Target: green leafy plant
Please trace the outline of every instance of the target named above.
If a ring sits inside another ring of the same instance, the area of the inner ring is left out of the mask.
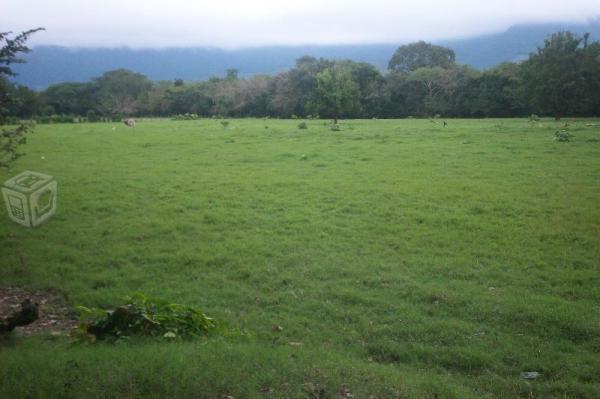
[[[537,122],[540,121],[540,117],[539,116],[535,114],[531,114],[529,117],[529,121],[533,122]]]
[[[227,128],[228,124],[229,126],[229,121],[225,120],[224,120],[220,122],[223,127],[223,128]]]
[[[0,168],[8,168],[10,163],[20,157],[22,154],[17,151],[17,146],[26,143],[26,139],[25,135],[31,130],[31,124],[21,124],[14,128],[0,129]]]
[[[16,74],[11,68],[11,64],[17,64],[26,62],[18,56],[32,51],[26,45],[29,35],[44,29],[38,28],[23,32],[15,36],[11,37],[11,32],[0,32],[0,122],[2,122],[7,113],[6,107],[19,101],[17,97],[13,92],[6,90],[6,79],[10,77],[16,76]],[[26,143],[26,134],[31,130],[32,124],[20,123],[15,127],[4,128],[0,130],[0,168],[8,168],[11,163],[23,154],[17,153],[17,147]]]
[[[124,337],[137,336],[144,336],[159,337],[167,339],[180,338],[184,339],[205,336],[212,332],[223,331],[223,329],[213,318],[209,317],[200,309],[193,307],[150,298],[141,293],[134,293],[133,295],[125,297],[125,303],[111,310],[78,306],[77,308],[80,313],[80,323],[76,334],[81,338],[89,338],[93,341],[97,339],[106,340],[117,340]]]
[[[567,130],[559,130],[554,133],[554,139],[555,141],[564,142],[568,142],[572,136]]]
[[[306,122],[302,121],[304,122],[302,122],[297,125],[298,127],[298,129],[306,129],[308,128]]]

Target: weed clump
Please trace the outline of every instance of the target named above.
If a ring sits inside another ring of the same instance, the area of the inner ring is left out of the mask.
[[[89,308],[82,306],[77,307],[80,313],[80,323],[76,331],[76,335],[83,340],[88,339],[92,341],[98,339],[102,340],[115,341],[125,337],[136,336],[145,336],[167,338],[191,338],[205,336],[220,329],[219,325],[213,318],[209,317],[200,309],[193,307],[150,298],[141,293],[136,293],[131,296],[125,297],[125,303],[111,310],[107,310],[99,308]]]
[[[570,133],[566,130],[559,130],[554,133],[554,140],[560,142],[569,142],[571,137],[572,137]]]
[[[306,122],[302,122],[298,124],[298,129],[306,129],[308,128]]]

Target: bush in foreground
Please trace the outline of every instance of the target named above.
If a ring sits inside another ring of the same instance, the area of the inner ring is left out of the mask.
[[[89,308],[82,306],[76,307],[80,312],[80,318],[81,322],[77,331],[80,338],[115,340],[130,336],[147,336],[169,338],[191,338],[205,336],[219,329],[219,324],[198,308],[149,298],[139,292],[125,298],[125,304],[119,306],[112,310],[107,310],[99,308]]]

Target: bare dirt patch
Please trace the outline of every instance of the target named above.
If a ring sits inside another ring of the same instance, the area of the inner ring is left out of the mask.
[[[56,292],[43,290],[31,291],[19,288],[9,287],[0,287],[0,320],[6,318],[21,308],[21,303],[28,299],[32,302],[38,305],[39,318],[29,325],[16,327],[13,333],[27,336],[39,333],[66,334],[78,324],[72,311],[67,305],[63,296]]]

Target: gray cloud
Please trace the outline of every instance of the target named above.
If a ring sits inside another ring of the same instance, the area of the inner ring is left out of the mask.
[[[47,27],[47,31],[34,37],[30,44],[53,44],[71,46],[121,46],[142,47],[193,46],[238,47],[277,44],[395,43],[420,39],[429,40],[457,38],[502,30],[514,24],[529,22],[581,22],[600,15],[600,0],[543,1],[503,0],[482,1],[468,0],[442,1],[429,0],[407,1],[372,0],[366,1],[342,0],[289,2],[272,0],[254,1],[112,0],[94,1],[56,0],[3,0],[0,4],[0,30],[18,31],[39,26]]]

